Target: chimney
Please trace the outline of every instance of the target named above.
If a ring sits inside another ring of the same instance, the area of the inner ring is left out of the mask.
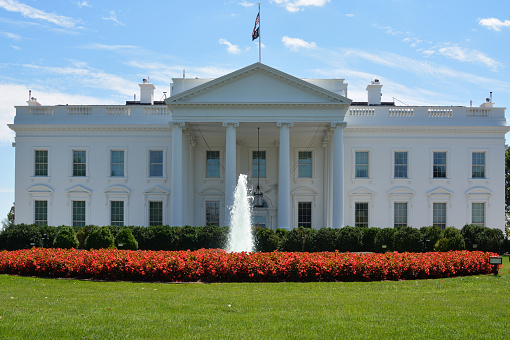
[[[29,91],[29,100],[27,102],[28,106],[41,106],[41,104],[37,102],[37,99],[36,98],[31,96],[32,91],[30,89]]]
[[[140,104],[146,104],[153,105],[154,101],[154,94],[155,86],[147,81],[147,79],[143,79],[143,83],[139,84],[140,88]]]
[[[490,97],[488,98],[486,98],[486,102],[483,103],[479,106],[482,108],[492,108],[494,106],[494,102],[492,100],[492,92],[490,92]]]
[[[382,86],[377,78],[375,80],[371,82],[372,83],[368,85],[366,89],[368,93],[368,105],[381,105],[381,97],[382,95],[381,90]]]

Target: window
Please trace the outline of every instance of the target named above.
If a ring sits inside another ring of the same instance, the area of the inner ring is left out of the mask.
[[[152,177],[162,177],[163,175],[163,151],[157,150],[150,150],[149,153],[149,176]]]
[[[312,176],[312,152],[310,151],[299,151],[298,156],[298,177],[303,178],[311,178]]]
[[[150,201],[149,204],[149,224],[150,226],[154,226],[163,225],[163,202],[161,201]]]
[[[111,201],[111,212],[110,217],[111,223],[109,223],[113,226],[120,226],[120,227],[124,226],[124,201]]]
[[[47,225],[48,223],[47,213],[48,213],[47,209],[48,201],[44,200],[35,200],[34,203],[35,207],[34,214],[34,223],[40,225],[40,226]]]
[[[444,230],[446,227],[446,203],[433,203],[433,225],[439,227]]]
[[[394,178],[408,178],[408,152],[395,151],[394,156]]]
[[[406,227],[407,225],[407,203],[394,203],[394,226],[395,228],[400,227]]]
[[[86,176],[86,151],[84,150],[73,150],[73,173],[72,171],[73,176]]]
[[[260,216],[254,215],[256,216],[252,216],[252,222],[253,226],[258,227],[265,228],[266,226],[266,216]]]
[[[361,203],[355,203],[355,226],[358,227],[368,227],[368,202],[365,202]]]
[[[485,152],[472,152],[472,178],[485,178]]]
[[[85,210],[86,202],[84,201],[72,201],[72,223],[73,227],[84,227],[86,223],[85,218]]]
[[[482,226],[486,225],[485,224],[485,203],[472,203],[472,224],[476,224]]]
[[[368,178],[369,176],[369,152],[367,151],[356,151],[355,154],[355,177],[358,178]]]
[[[446,178],[447,176],[447,153],[445,152],[433,152],[433,178]]]
[[[206,160],[206,177],[211,178],[219,178],[220,176],[220,151],[207,151]]]
[[[312,228],[312,202],[298,202],[298,227]]]
[[[115,177],[124,177],[124,151],[116,151],[112,150],[111,153],[111,171],[110,176]]]
[[[218,201],[206,201],[206,225],[210,225],[219,226],[220,214],[220,202]]]
[[[265,178],[266,176],[266,151],[253,151],[252,158],[252,168],[253,178]]]
[[[35,150],[35,171],[34,175],[37,176],[48,176],[48,151],[46,150]]]

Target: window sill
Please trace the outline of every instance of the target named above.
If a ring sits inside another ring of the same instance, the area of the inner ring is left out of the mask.
[[[83,181],[87,182],[91,179],[90,178],[89,176],[70,176],[69,178],[68,176],[69,182],[75,181],[73,180],[79,181]]]
[[[146,183],[148,183],[152,181],[159,182],[167,183],[165,182],[167,182],[167,178],[165,177],[159,177],[156,176],[152,177],[146,177]]]
[[[123,176],[122,177],[120,176],[116,176],[112,177],[107,177],[107,182],[109,183],[113,181],[114,182],[122,182],[126,183],[128,178]]]
[[[360,182],[364,183],[363,182],[370,184],[372,183],[372,178],[352,178],[352,183]]]
[[[391,178],[391,184],[398,183],[404,183],[411,184],[412,182],[412,178]]]
[[[33,182],[40,181],[38,182],[43,181],[49,182],[51,181],[51,177],[49,176],[31,176],[30,179]]]
[[[445,183],[450,184],[450,182],[451,178],[431,178],[429,179],[431,184],[434,183]]]

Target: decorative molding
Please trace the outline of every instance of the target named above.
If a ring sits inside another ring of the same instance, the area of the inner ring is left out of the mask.
[[[171,121],[168,123],[171,128],[175,127],[173,126],[178,126],[182,128],[185,128],[186,126],[186,122],[180,121]]]
[[[404,125],[400,127],[398,126],[361,126],[351,125],[345,128],[345,132],[386,132],[390,133],[399,132],[410,132],[415,133],[420,132],[429,133],[433,132],[440,133],[505,133],[510,131],[510,126],[494,126],[490,127],[482,126],[471,127],[461,126],[422,126],[416,125],[414,126]]]
[[[139,125],[126,125],[122,124],[110,125],[93,125],[61,124],[57,125],[41,124],[10,124],[9,126],[14,132],[37,131],[106,131],[139,131],[143,132],[150,131],[152,132],[157,131],[171,131],[170,127],[166,124],[147,126]]]
[[[294,123],[292,122],[277,122],[276,124],[279,129],[280,127],[281,129],[282,125],[287,125],[288,128],[292,127]]]
[[[252,103],[250,102],[246,103],[240,102],[236,103],[230,102],[231,103],[221,102],[184,102],[172,104],[172,108],[178,108],[209,109],[213,108],[218,109],[238,109],[242,108],[244,109],[255,108],[260,109],[279,108],[308,109],[312,108],[317,109],[326,109],[343,108],[349,105],[349,103],[341,102],[304,102],[302,103],[296,102]]]
[[[229,127],[227,126],[231,125],[235,128],[239,127],[239,122],[233,121],[226,121],[222,123],[223,128],[224,127]]]

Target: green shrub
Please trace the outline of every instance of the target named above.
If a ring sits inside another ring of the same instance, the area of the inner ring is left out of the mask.
[[[45,226],[38,226],[39,232],[41,234],[41,238],[43,242],[42,246],[46,248],[50,248],[55,247],[54,245],[54,241],[58,232],[62,226],[57,228],[58,227],[43,225]]]
[[[102,226],[104,227],[96,227],[91,230],[85,241],[85,249],[98,249],[111,248],[115,248],[115,240],[108,227]]]
[[[145,228],[146,230],[144,234],[146,238],[145,239],[145,249],[150,250],[176,250],[177,248],[178,237],[177,232],[178,227],[173,227],[166,225],[164,226],[152,226]]]
[[[396,228],[394,235],[393,245],[395,250],[399,252],[421,252],[423,248],[422,236],[419,230],[408,226],[404,227]]]
[[[0,245],[1,249],[11,250],[26,249],[33,247],[42,247],[43,243],[42,236],[40,232],[40,226],[35,224],[28,225],[24,224],[18,224],[16,225],[8,226],[2,230],[2,232],[0,235]]]
[[[468,224],[461,228],[461,233],[465,241],[465,246],[466,250],[480,250],[479,246],[481,242],[481,238],[480,238],[482,233],[486,228],[482,226],[474,224]]]
[[[79,245],[79,242],[75,232],[73,228],[71,227],[65,226],[61,226],[58,231],[54,240],[53,245],[54,247],[58,248],[62,248],[69,249],[73,248],[77,249]]]
[[[213,226],[209,226],[197,227],[197,231],[198,243],[197,248],[214,249],[225,248],[228,240],[229,228],[225,227]]]
[[[420,231],[421,235],[424,245],[424,251],[433,251],[434,247],[438,240],[442,238],[443,236],[443,231],[440,227],[436,226],[427,226],[429,227],[424,227],[420,228]]]
[[[297,252],[306,251],[312,251],[314,234],[315,234],[317,230],[309,228],[299,227],[286,232],[280,244],[280,250],[285,251],[299,251]]]
[[[362,250],[368,252],[376,252],[375,241],[378,234],[381,229],[376,227],[372,227],[368,228],[367,227],[363,227],[362,229],[361,227],[362,233],[362,243],[363,245]]]
[[[394,228],[382,228],[376,236],[375,241],[375,250],[376,252],[380,252],[393,251],[394,247],[393,246],[393,242],[395,230]]]
[[[117,248],[118,249],[138,250],[138,243],[133,234],[130,228],[125,227],[120,230],[117,234],[115,238],[115,244]]]
[[[271,252],[278,249],[279,243],[279,239],[275,231],[269,228],[265,228],[257,227],[255,230],[254,245],[255,251],[266,252]]]
[[[454,227],[449,227],[444,230],[442,238],[438,240],[433,250],[443,252],[453,250],[465,250],[465,241],[462,235],[460,230],[459,230]]]
[[[76,236],[79,242],[79,249],[86,249],[85,245],[85,241],[88,236],[93,228],[98,228],[98,226],[92,225],[88,225],[81,228],[76,232]]]
[[[197,250],[198,242],[198,235],[196,229],[201,227],[194,227],[187,225],[181,227],[177,227],[176,231],[178,240],[177,241],[177,246],[176,250]]]
[[[505,238],[503,233],[501,229],[496,229],[484,228],[484,230],[480,233],[479,238],[479,245],[478,249],[482,251],[501,253],[502,251],[503,242]]]
[[[337,229],[327,228],[321,228],[315,233],[314,237],[313,246],[313,250],[318,252],[325,251],[335,251],[338,235]]]
[[[350,251],[351,252],[355,252],[362,251],[363,247],[362,240],[363,232],[361,228],[346,226],[339,230],[336,247],[336,249],[342,252]]]

